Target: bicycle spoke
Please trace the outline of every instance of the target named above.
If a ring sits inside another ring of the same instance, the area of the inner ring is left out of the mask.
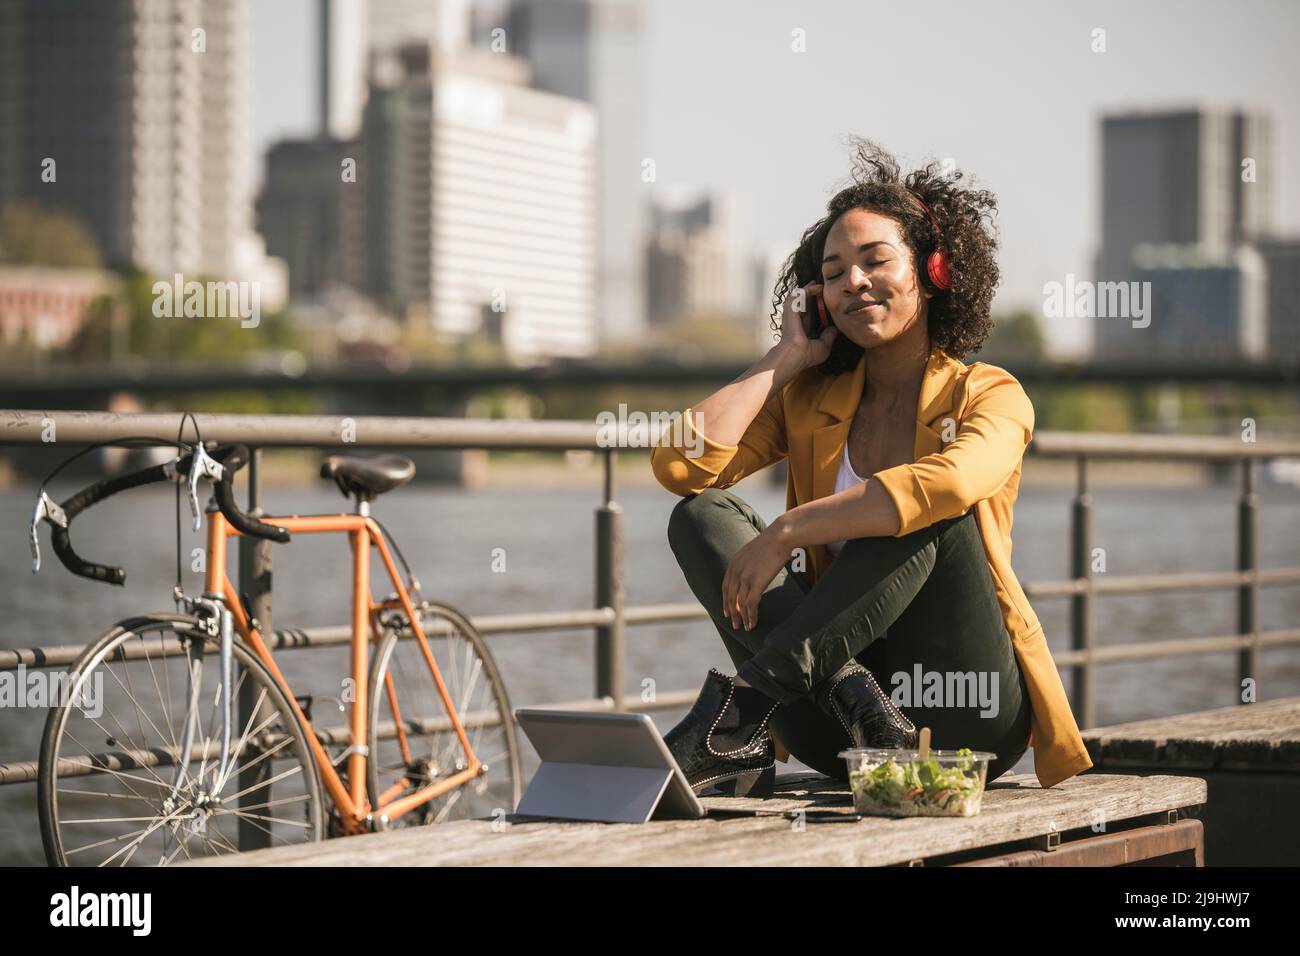
[[[269,829],[258,822],[259,820],[274,819],[252,814],[245,814],[238,811],[230,811],[231,815],[235,816],[239,819],[246,822],[267,834],[273,841],[277,841],[286,845],[291,845],[289,841],[284,840],[282,837],[278,837]],[[299,825],[294,821],[282,821],[294,825]],[[303,826],[309,825],[304,823]]]
[[[301,771],[301,767],[295,766],[263,782],[256,784],[225,799],[233,800],[264,786],[269,786],[277,782]]]
[[[252,723],[257,714],[261,712],[266,699],[267,692],[264,687],[259,694],[256,701],[250,709],[247,722],[233,751],[236,755],[244,753],[248,739],[252,733],[260,733],[265,724],[260,727],[255,731],[252,730]],[[236,777],[245,770],[247,766],[228,769],[228,776]],[[232,694],[232,698],[242,685],[243,677],[242,674],[239,682]]]
[[[240,805],[240,810],[250,810],[263,809],[288,803],[295,803],[310,799],[308,794],[304,794],[298,796],[281,798],[265,802],[260,804]]]
[[[109,739],[124,737],[129,745],[126,749],[130,750],[147,751],[149,747],[142,745],[136,746],[134,739],[124,730],[112,709],[105,706],[118,728],[118,732],[114,733],[104,726],[95,718],[87,718]],[[171,786],[158,776],[152,765],[145,765],[142,769],[149,772],[159,786],[167,787]],[[87,749],[87,756],[95,756],[92,752]]]
[[[141,834],[134,842],[131,848],[131,853],[134,854],[136,848],[152,833],[159,827],[167,823],[172,819],[178,816],[178,811],[173,811],[158,819],[154,823],[138,832]],[[123,852],[129,848],[123,847],[100,865],[106,865]]]
[[[169,789],[170,785],[163,783],[155,774],[153,779],[128,773],[108,767],[91,764],[91,770],[98,773],[110,774],[116,779],[129,779],[151,786],[159,786]],[[68,736],[79,746],[84,750],[87,756],[93,759],[96,755],[76,738],[71,732],[65,730]],[[127,785],[141,799],[146,799],[132,788]]]
[[[139,703],[132,691],[125,686],[117,676],[113,668],[106,663],[106,668],[122,688],[127,695],[131,703],[135,704],[135,708],[137,716],[137,723],[140,727],[141,737],[143,742],[147,742],[147,737],[144,732],[143,727],[140,723],[139,716],[144,709]],[[126,736],[128,740],[133,739],[126,733],[124,728],[122,728],[120,723],[114,714],[114,723],[117,724],[121,732],[122,736]],[[151,725],[157,734],[160,740],[165,736],[158,729],[151,719],[153,718],[148,718]],[[137,748],[143,750],[148,748],[144,746]],[[112,709],[108,708],[111,715],[113,713]],[[173,744],[175,742],[173,736]],[[129,682],[129,673],[128,680]]]
[[[280,823],[290,826],[307,828],[311,825],[305,821],[298,821],[287,818],[269,816],[261,814],[250,813],[242,809],[230,809],[224,808],[213,815],[232,815],[241,819],[266,821],[272,823]]]
[[[170,742],[174,751],[179,751],[178,742],[172,732],[172,720],[170,706],[171,701],[170,686],[169,684],[167,699],[163,699],[162,691],[158,683],[157,674],[154,668],[152,659],[149,655],[147,642],[142,641],[146,661],[159,701],[164,713],[164,724],[168,727]],[[166,655],[162,657],[165,668]],[[165,672],[164,683],[168,680]]]

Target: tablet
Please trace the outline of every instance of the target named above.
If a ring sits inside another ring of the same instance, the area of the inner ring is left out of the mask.
[[[516,719],[542,761],[516,811],[515,815],[591,821],[644,823],[652,818],[696,819],[705,817],[706,810],[690,786],[650,717],[642,713],[575,712],[521,707],[515,711]]]

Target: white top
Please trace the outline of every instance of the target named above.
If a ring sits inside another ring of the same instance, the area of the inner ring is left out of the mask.
[[[857,475],[850,462],[846,439],[833,493],[837,493],[867,480]],[[846,540],[842,540],[828,543],[827,548],[836,556]]]

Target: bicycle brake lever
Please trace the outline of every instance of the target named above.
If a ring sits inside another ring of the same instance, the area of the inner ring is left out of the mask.
[[[33,574],[38,573],[40,566],[40,553],[38,527],[42,520],[48,521],[51,525],[64,528],[68,528],[68,521],[65,513],[48,495],[42,487],[30,523],[30,543],[33,562]]]
[[[201,443],[195,443],[187,476],[187,489],[193,520],[193,530],[197,531],[201,529],[202,519],[198,499],[198,483],[201,478],[210,478],[214,483],[222,480],[224,476],[224,466],[209,456]],[[180,475],[175,466],[181,461],[179,457],[168,464],[167,474],[177,481]]]

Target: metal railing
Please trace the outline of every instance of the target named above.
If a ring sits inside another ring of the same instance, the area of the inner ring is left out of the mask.
[[[1218,652],[1237,652],[1240,677],[1257,677],[1261,649],[1300,644],[1300,629],[1260,631],[1258,609],[1262,586],[1300,583],[1300,567],[1260,569],[1255,463],[1272,459],[1300,457],[1300,441],[1242,442],[1233,439],[1039,432],[1028,449],[1031,455],[1075,460],[1077,475],[1071,526],[1071,579],[1024,584],[1030,598],[1069,598],[1071,649],[1054,655],[1057,665],[1072,670],[1072,706],[1082,728],[1095,726],[1095,674],[1097,665]],[[593,609],[477,616],[471,620],[483,634],[504,635],[593,628],[595,697],[548,706],[595,711],[680,709],[692,703],[698,691],[690,689],[658,694],[652,702],[623,698],[626,627],[709,619],[696,602],[628,607],[625,602],[623,515],[615,496],[615,468],[619,447],[629,447],[625,432],[613,446],[595,423],[576,421],[511,421],[426,418],[203,414],[195,416],[204,440],[243,442],[254,451],[248,470],[249,513],[260,512],[261,450],[268,447],[589,450],[603,454],[603,491],[595,513],[596,553]],[[1088,489],[1088,464],[1093,460],[1147,459],[1238,462],[1242,487],[1237,510],[1237,571],[1095,578],[1091,572],[1092,502]],[[1092,616],[1097,596],[1213,589],[1235,589],[1238,627],[1234,634],[1095,646]],[[0,411],[0,445],[40,445],[55,436],[62,447],[143,435],[175,436],[179,415],[20,411]],[[271,542],[239,537],[240,587],[248,593],[253,615],[263,622],[273,650],[340,645],[351,640],[350,626],[275,631],[270,622],[270,594],[259,585],[270,580]],[[0,669],[67,667],[81,654],[83,646],[65,645],[0,650]],[[36,780],[36,760],[0,764],[0,785]],[[328,739],[344,739],[344,728],[317,728]]]

